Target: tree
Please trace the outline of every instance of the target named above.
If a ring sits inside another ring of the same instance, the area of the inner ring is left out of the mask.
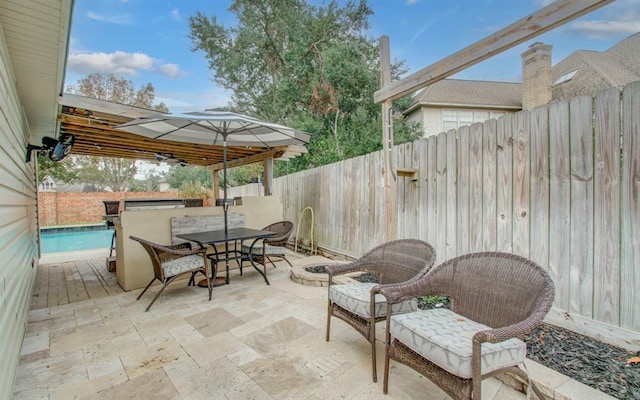
[[[228,29],[218,22],[215,16],[209,18],[200,13],[190,17],[190,35],[194,51],[204,51],[217,84],[232,91],[232,107],[254,114],[262,118],[294,127],[312,133],[308,154],[296,158],[287,167],[290,172],[322,165],[382,149],[380,105],[373,103],[373,94],[380,86],[379,55],[377,42],[366,37],[364,33],[368,28],[368,18],[372,13],[365,0],[349,1],[341,7],[333,0],[323,7],[310,6],[305,0],[284,0],[277,2],[266,0],[235,0],[229,10],[236,15],[237,25]],[[404,70],[402,63],[393,63],[392,76],[397,79]],[[397,135],[399,139],[415,137],[411,129],[398,127],[409,134]],[[276,173],[283,168],[277,164]]]
[[[184,167],[179,165],[172,165],[167,175],[167,181],[172,188],[180,189],[184,184],[188,184],[196,186],[201,186],[207,189],[212,189],[212,174],[203,167],[195,166],[188,166]]]
[[[75,85],[71,84],[66,87],[67,92],[81,95],[97,99],[154,110],[165,113],[169,112],[167,107],[162,101],[158,104],[153,104],[155,97],[155,91],[153,85],[149,83],[143,85],[136,91],[132,81],[110,74],[107,77],[100,73],[92,73],[78,80]]]
[[[77,172],[73,167],[72,159],[68,157],[60,161],[55,162],[49,159],[49,157],[43,154],[37,154],[38,170],[38,183],[40,183],[48,176],[57,182],[62,182],[66,183],[75,181],[77,177]]]
[[[117,158],[78,156],[73,157],[75,169],[78,171],[77,176],[77,181],[92,183],[102,190],[108,188],[115,192],[120,192],[127,191],[133,182],[136,170],[135,160],[129,160]]]

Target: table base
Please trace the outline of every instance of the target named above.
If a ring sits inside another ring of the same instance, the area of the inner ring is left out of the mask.
[[[224,277],[216,277],[213,281],[213,287],[223,286],[226,285],[226,278]],[[207,286],[207,279],[203,279],[198,282],[197,286],[206,288]]]

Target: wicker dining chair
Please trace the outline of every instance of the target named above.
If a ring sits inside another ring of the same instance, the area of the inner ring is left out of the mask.
[[[293,230],[293,223],[290,221],[279,221],[262,228],[263,231],[268,231],[275,232],[276,234],[258,241],[251,247],[247,240],[241,246],[241,262],[239,263],[240,275],[242,275],[242,262],[249,260],[250,252],[254,262],[262,263],[266,276],[266,267],[267,261],[271,263],[275,269],[276,265],[272,260],[277,258],[282,259],[288,263],[291,268],[293,266],[286,257],[286,245]]]
[[[325,267],[328,277],[328,305],[326,335],[326,342],[330,337],[331,316],[336,317],[348,323],[366,338],[371,344],[372,372],[373,382],[377,381],[375,334],[375,323],[386,318],[386,310],[384,299],[381,295],[376,294],[379,288],[403,282],[420,275],[429,270],[435,262],[435,250],[431,245],[423,241],[412,239],[401,239],[382,244],[374,248],[352,263],[345,264],[329,265]],[[335,276],[359,271],[372,273],[376,275],[379,283],[355,283],[338,285],[333,282]],[[393,307],[393,312],[407,312],[417,309],[417,301],[413,299]]]
[[[541,398],[541,393],[519,366],[524,363],[526,355],[526,344],[520,339],[540,324],[552,305],[554,298],[554,284],[546,271],[534,262],[523,257],[511,254],[494,252],[483,252],[460,256],[446,261],[419,278],[406,283],[383,288],[379,291],[387,300],[387,325],[383,393],[388,393],[390,359],[407,365],[431,380],[454,399],[481,399],[481,383],[483,379],[501,372],[511,372],[531,388]],[[441,308],[418,311],[400,315],[392,315],[392,307],[407,300],[426,295],[436,295],[449,297],[450,309]]]
[[[144,311],[148,311],[157,299],[163,292],[169,284],[179,277],[186,274],[192,274],[187,285],[195,285],[195,274],[200,273],[205,274],[210,302],[212,295],[212,283],[208,272],[206,254],[206,249],[200,248],[191,249],[191,243],[183,243],[175,245],[160,245],[134,236],[130,236],[131,239],[140,243],[150,256],[154,272],[154,276],[149,283],[136,299],[139,300],[154,282],[156,279],[164,284]]]

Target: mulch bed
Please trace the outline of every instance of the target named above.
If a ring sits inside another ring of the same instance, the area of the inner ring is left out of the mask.
[[[640,400],[640,364],[627,365],[627,360],[635,356],[640,356],[640,351],[635,354],[624,349],[607,344],[569,330],[547,324],[543,324],[523,338],[527,344],[527,354],[528,358],[584,384],[601,391],[616,398],[626,400]],[[419,300],[419,308],[424,309],[435,307],[449,307],[446,299],[432,299]],[[377,276],[369,272],[354,278],[361,282],[377,282]],[[325,273],[323,265],[305,268],[308,272],[317,273]]]

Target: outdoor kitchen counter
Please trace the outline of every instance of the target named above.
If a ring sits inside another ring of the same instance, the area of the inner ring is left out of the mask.
[[[146,286],[153,277],[153,271],[149,256],[140,244],[130,239],[131,235],[143,238],[150,241],[162,244],[171,244],[171,217],[210,215],[223,215],[223,207],[192,207],[189,208],[153,209],[143,210],[125,210],[120,213],[120,217],[115,226],[116,232],[116,275],[118,284],[126,291],[142,288]],[[242,205],[229,206],[229,214],[244,214],[245,227],[258,229],[275,222],[283,220],[283,206],[281,200],[275,196],[263,196],[261,197],[242,197]]]

